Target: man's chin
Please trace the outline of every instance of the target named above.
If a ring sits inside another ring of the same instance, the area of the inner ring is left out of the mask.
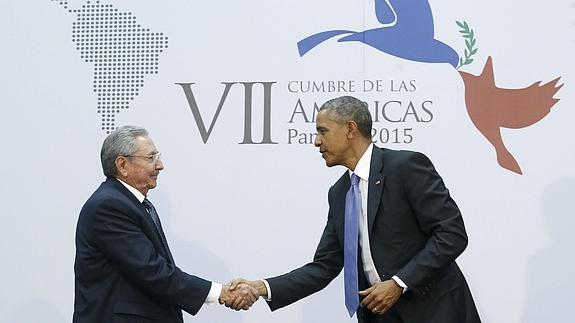
[[[325,163],[327,167],[332,167],[336,165],[334,163],[327,160],[325,160]]]

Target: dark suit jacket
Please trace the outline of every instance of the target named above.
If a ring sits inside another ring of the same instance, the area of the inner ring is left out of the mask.
[[[75,284],[75,296],[73,322],[81,323],[150,322],[183,322],[181,309],[195,315],[202,305],[211,287],[211,282],[187,274],[176,267],[169,249],[163,245],[161,237],[145,207],[116,178],[108,178],[92,195],[83,206],[79,216],[76,233]]]
[[[408,291],[403,294],[393,308],[405,323],[465,323],[480,322],[472,297],[464,277],[454,261],[467,246],[467,237],[460,211],[450,195],[442,180],[427,157],[421,153],[383,149],[374,146],[371,161],[368,188],[368,227],[372,257],[381,279],[386,280],[396,275],[406,283]],[[350,179],[347,171],[329,190],[329,211],[327,223],[312,262],[287,274],[267,279],[272,292],[272,301],[268,303],[272,311],[285,306],[322,289],[339,274],[343,266],[343,259],[345,196],[350,186]],[[360,322],[374,321],[372,314],[360,308],[358,318]],[[360,290],[369,287],[366,278],[360,275]],[[378,317],[375,321],[385,322],[385,315]],[[360,260],[358,273],[363,274],[363,266]]]

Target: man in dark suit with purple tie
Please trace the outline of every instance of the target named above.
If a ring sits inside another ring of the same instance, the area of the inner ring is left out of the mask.
[[[398,151],[374,146],[371,139],[372,121],[367,104],[353,97],[346,96],[331,100],[322,105],[316,120],[317,136],[315,142],[328,167],[340,165],[348,169],[328,191],[329,211],[326,225],[312,262],[283,275],[256,281],[237,279],[231,284],[247,283],[257,289],[259,294],[267,299],[269,307],[273,311],[288,305],[323,289],[344,269],[346,306],[351,316],[357,313],[359,323],[479,323],[480,319],[467,283],[455,260],[467,246],[468,240],[460,211],[430,160],[423,154],[410,151]]]

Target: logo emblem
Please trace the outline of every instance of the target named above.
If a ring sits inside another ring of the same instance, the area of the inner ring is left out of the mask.
[[[461,77],[465,87],[465,102],[468,114],[474,125],[495,148],[497,162],[501,167],[518,174],[522,174],[521,168],[515,158],[506,148],[500,132],[500,128],[518,129],[532,125],[545,117],[559,100],[553,97],[562,86],[558,85],[559,77],[541,86],[541,80],[521,89],[504,89],[496,86],[492,58],[488,57],[483,72],[476,76],[461,70],[462,67],[473,63],[474,55],[478,52],[477,41],[474,32],[466,22],[456,22],[460,33],[465,40],[465,47],[463,55],[459,55],[452,47],[435,38],[433,17],[428,0],[405,1],[401,0],[375,0],[375,15],[381,26],[363,31],[339,30],[330,30],[317,33],[305,38],[297,43],[299,53],[301,57],[323,42],[336,37],[338,42],[359,42],[372,47],[386,54],[411,61],[425,63],[448,63]]]

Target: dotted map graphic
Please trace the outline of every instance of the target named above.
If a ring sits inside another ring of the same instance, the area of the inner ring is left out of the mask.
[[[101,129],[109,133],[116,129],[115,118],[122,109],[128,109],[131,102],[144,84],[144,79],[147,74],[158,74],[159,55],[168,45],[168,38],[162,33],[154,33],[138,24],[136,17],[129,12],[121,12],[110,4],[103,4],[98,1],[87,1],[80,9],[69,9],[68,1],[50,0],[57,2],[71,13],[75,15],[77,19],[72,25],[72,39],[85,62],[92,64],[94,68],[93,83],[93,90],[97,96],[97,111],[101,116]]]

